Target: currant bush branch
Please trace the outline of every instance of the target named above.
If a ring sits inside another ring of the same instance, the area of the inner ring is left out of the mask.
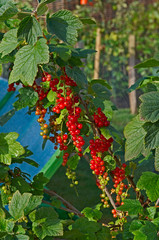
[[[74,213],[76,215],[80,217],[81,217],[85,216],[81,213],[80,215],[77,211],[74,211],[70,209],[65,207],[65,208],[61,206],[59,207],[58,208],[70,213]],[[42,202],[48,205],[53,206],[53,204],[47,201],[43,200],[42,201]]]
[[[44,193],[48,194],[48,195],[57,197],[65,206],[73,212],[74,212],[79,216],[83,216],[83,214],[72,205],[67,201],[59,195],[53,191],[52,191],[45,189],[44,188]]]

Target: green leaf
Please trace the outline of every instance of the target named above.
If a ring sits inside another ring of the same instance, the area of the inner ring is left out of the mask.
[[[99,220],[99,218],[100,220],[102,216],[102,212],[100,210],[94,209],[87,207],[83,209],[81,213],[83,213],[85,217],[87,217],[89,221],[95,221],[95,222]]]
[[[54,100],[55,102],[56,92],[52,91],[51,89],[47,95],[47,100],[48,98],[49,102],[54,102]]]
[[[105,100],[110,100],[111,93],[106,86],[101,85],[100,83],[96,83],[92,85],[92,88],[95,93],[97,96],[98,99],[99,97],[99,100],[103,102]]]
[[[159,147],[155,149],[155,170],[158,171],[159,171]]]
[[[146,68],[155,67],[159,67],[159,61],[153,58],[152,58],[150,59],[149,59],[145,61],[142,63],[136,65],[135,68]]]
[[[85,88],[87,85],[87,79],[84,73],[79,67],[75,67],[71,68],[70,67],[66,67],[66,74],[77,83],[78,87],[83,88]]]
[[[82,88],[82,89],[87,87],[87,79],[83,71],[78,67],[73,67],[71,68],[67,66],[66,69],[66,74],[77,83],[78,87]]]
[[[106,80],[102,79],[93,79],[91,82],[91,84],[92,86],[97,83],[98,84],[100,84],[104,86],[110,90],[113,88],[108,84]]]
[[[144,130],[146,131],[145,142],[145,147],[149,149],[154,149],[159,146],[159,121],[158,121],[154,123],[148,122],[143,125]]]
[[[127,124],[124,130],[124,134],[126,139],[125,152],[125,160],[127,161],[132,159],[136,157],[145,150],[144,143],[144,138],[146,134],[146,132],[142,127],[145,122],[140,120],[139,115],[132,120],[132,121]]]
[[[57,124],[61,124],[61,123],[66,115],[68,114],[68,111],[65,109],[64,108],[61,112],[59,117],[57,119],[56,117],[56,122]]]
[[[14,158],[12,159],[12,163],[21,163],[26,162],[28,164],[33,166],[37,168],[38,166],[39,168],[39,164],[33,160],[32,159],[20,157],[21,158]]]
[[[9,167],[2,164],[0,164],[0,179],[3,179],[8,175]]]
[[[134,234],[135,236],[133,240],[148,240],[146,235],[139,230],[137,231],[135,231]]]
[[[100,229],[101,231],[101,226],[100,224],[93,221],[88,221],[88,219],[83,217],[78,219],[72,224],[72,229],[77,229],[84,233],[93,232],[94,232],[94,233],[99,231]]]
[[[88,236],[87,239],[85,235],[85,234],[81,232],[79,231],[81,230],[75,229],[74,229],[70,231],[65,231],[64,234],[63,238],[65,239],[72,240],[89,240]]]
[[[43,173],[42,172],[38,173],[38,174],[34,176],[33,180],[32,187],[39,190],[43,190],[44,186],[48,183],[49,179],[45,177]]]
[[[124,211],[128,211],[128,214],[131,215],[136,215],[143,212],[143,208],[140,203],[139,200],[130,199],[126,199],[125,198],[124,203],[122,206],[118,207],[118,210]]]
[[[143,77],[139,79],[134,83],[136,84],[131,85],[131,86],[128,90],[128,92],[131,92],[137,89],[139,89],[147,85],[147,84],[152,82],[153,81],[153,77]]]
[[[23,47],[17,52],[16,57],[14,64],[14,66],[9,78],[9,84],[20,80],[26,85],[32,85],[35,79],[38,69],[38,64],[40,64],[47,63],[49,60],[49,54],[48,47],[44,38],[41,38],[41,39],[37,41],[37,43],[33,46],[28,45]]]
[[[111,137],[110,133],[106,127],[101,127],[100,131],[101,129],[101,134],[107,139]]]
[[[88,56],[88,54],[92,54],[96,52],[95,50],[91,49],[87,49],[75,48],[77,49],[72,49],[72,56],[80,58],[87,58]]]
[[[118,143],[121,145],[123,145],[123,138],[120,132],[112,126],[110,124],[107,128],[107,130],[112,138]]]
[[[5,213],[0,207],[0,232],[5,232],[6,230],[6,222],[5,217]]]
[[[70,169],[75,170],[77,168],[80,158],[76,153],[75,155],[74,155],[68,159],[67,164],[70,168]]]
[[[37,15],[40,16],[44,14],[45,14],[45,13],[48,9],[48,8],[45,2],[43,2],[39,4],[37,10]]]
[[[11,0],[0,0],[0,21],[4,21],[11,18],[12,17],[17,14],[18,10],[15,5],[15,3]]]
[[[64,61],[67,61],[71,56],[71,51],[70,47],[66,47],[68,46],[63,44],[55,46],[51,44],[52,45],[49,45],[50,52],[54,52],[58,54],[60,58]]]
[[[13,196],[9,205],[9,212],[13,218],[17,220],[24,216],[24,210],[28,204],[29,200],[31,196],[31,194],[29,193],[24,193],[22,196],[19,191],[16,191],[13,195]]]
[[[97,238],[97,240],[111,240],[112,238],[110,232],[110,230],[108,228],[104,227],[103,227],[101,231],[97,232],[96,236]]]
[[[140,106],[140,117],[145,120],[148,121],[153,122],[153,123],[159,120],[159,92],[149,92],[140,96],[140,99],[142,102]]]
[[[152,219],[152,223],[156,225],[158,228],[159,226],[159,217],[155,218],[153,221]]]
[[[20,22],[17,34],[17,37],[20,39],[25,39],[25,40],[28,44],[33,45],[37,42],[37,38],[43,35],[40,24],[34,16],[28,16],[26,17]]]
[[[32,229],[34,233],[39,239],[43,239],[47,236],[62,236],[63,234],[63,228],[62,224],[61,224],[57,214],[53,208],[43,207],[33,211],[29,216],[30,220],[33,222],[32,225]]]
[[[7,55],[2,58],[2,54],[0,52],[0,64],[10,63],[9,62],[11,63],[14,62],[14,56]]]
[[[30,165],[31,165],[37,168],[39,167],[39,164],[33,160],[32,159],[24,158],[22,160]]]
[[[16,140],[19,136],[19,134],[15,132],[11,132],[7,134],[4,135],[6,135],[5,138],[7,140],[9,147],[9,153],[10,153],[12,157],[18,157],[24,154],[25,152],[25,151],[22,145],[18,142]]]
[[[134,232],[138,230],[143,226],[141,222],[142,221],[137,220],[133,220],[131,223],[129,230],[130,232]]]
[[[6,124],[14,115],[16,111],[15,109],[12,109],[0,117],[0,126],[2,126]]]
[[[147,240],[151,239],[152,240],[156,240],[158,239],[157,234],[157,230],[155,225],[149,221],[145,221],[145,225],[141,227],[139,231],[143,233],[147,238],[146,238]],[[136,231],[134,234],[136,235]],[[138,240],[140,240],[139,238]]]
[[[24,214],[27,215],[33,210],[37,207],[40,206],[41,202],[42,202],[43,196],[39,196],[38,194],[38,196],[34,195],[32,196],[31,196],[27,205],[25,209],[24,210]]]
[[[25,150],[24,149],[19,142],[16,141],[19,135],[17,133],[13,132],[9,133],[0,133],[0,162],[10,166],[12,157],[17,157],[23,154],[24,154]]]
[[[17,15],[18,19],[22,20],[24,18],[31,15],[32,13],[32,11],[28,12],[30,11],[26,12],[19,12]]]
[[[17,47],[19,43],[17,37],[17,29],[12,29],[10,30],[6,33],[5,33],[1,43],[0,44],[0,53],[2,53],[2,58],[10,53]]]
[[[10,219],[8,220],[7,218],[6,223],[6,231],[10,233],[14,231],[13,230],[15,224],[12,219]]]
[[[90,24],[88,25],[96,24],[96,21],[92,19],[88,18],[80,18],[80,21],[84,24]]]
[[[137,187],[142,190],[145,190],[147,195],[149,199],[153,202],[157,200],[159,196],[159,175],[156,174],[152,172],[144,172],[137,183]]]
[[[26,87],[24,88],[19,89],[19,93],[18,97],[19,99],[12,105],[17,109],[15,110],[19,110],[28,106],[31,107],[33,107],[35,105],[39,98],[38,97],[38,93],[34,91],[35,90],[29,87]]]
[[[30,192],[31,190],[31,188],[28,182],[25,181],[24,178],[23,178],[20,176],[12,179],[12,184],[16,189],[17,190],[21,191],[19,192],[21,193]]]
[[[30,239],[29,236],[21,234],[17,235],[16,236],[16,240],[29,240]]]
[[[146,209],[149,215],[147,216],[151,219],[154,219],[156,212],[156,207],[152,207],[154,206],[150,207],[149,207]]]
[[[59,11],[55,13],[50,17],[52,18],[47,18],[47,28],[49,33],[54,34],[61,40],[67,43],[72,45],[76,43],[77,39],[77,30],[82,28],[82,23],[77,17],[73,15],[71,11],[65,10],[59,10]]]
[[[16,225],[14,229],[15,232],[19,234],[25,234],[25,229],[21,226],[23,225]]]
[[[85,155],[85,154],[90,152],[89,146],[84,150],[83,155]]]

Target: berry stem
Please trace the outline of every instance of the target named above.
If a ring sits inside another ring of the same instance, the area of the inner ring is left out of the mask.
[[[110,202],[112,206],[116,211],[117,209],[115,203],[110,193],[109,192],[108,188],[105,186],[104,191],[109,199]],[[88,163],[90,162],[89,158],[87,154],[85,154],[84,157]]]
[[[117,209],[114,201],[110,193],[109,192],[108,188],[105,186],[104,191],[109,199],[110,202],[113,208],[117,211]]]

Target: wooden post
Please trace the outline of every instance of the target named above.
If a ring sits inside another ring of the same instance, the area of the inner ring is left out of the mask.
[[[65,0],[62,0],[62,9],[66,8],[65,7]]]
[[[101,43],[101,29],[99,28],[97,28],[96,37],[96,51],[97,51],[95,55],[94,68],[94,79],[98,79],[99,78],[100,64],[100,59]]]
[[[128,80],[128,85],[129,87],[135,83],[135,68],[134,70],[135,62],[135,35],[131,35],[133,34],[129,35],[128,44],[129,42],[128,52],[129,50],[129,60],[128,75],[129,79]],[[131,91],[133,92],[129,93],[129,98],[130,110],[132,114],[138,113],[137,112],[137,104],[136,95],[136,91]]]

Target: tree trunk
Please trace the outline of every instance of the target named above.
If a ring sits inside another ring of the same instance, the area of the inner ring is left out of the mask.
[[[135,62],[135,35],[129,35],[129,50],[128,48],[129,54],[129,62],[128,73],[129,79],[128,86],[131,87],[135,82],[135,68],[134,70]],[[130,109],[131,113],[134,114],[137,112],[137,104],[136,95],[136,91],[131,91],[133,92],[129,93],[129,97]]]
[[[95,55],[94,70],[94,79],[98,79],[99,77],[100,63],[100,59],[101,43],[101,29],[99,28],[97,28],[96,37],[96,51],[97,51]]]
[[[62,9],[66,8],[65,7],[65,0],[62,0]]]

